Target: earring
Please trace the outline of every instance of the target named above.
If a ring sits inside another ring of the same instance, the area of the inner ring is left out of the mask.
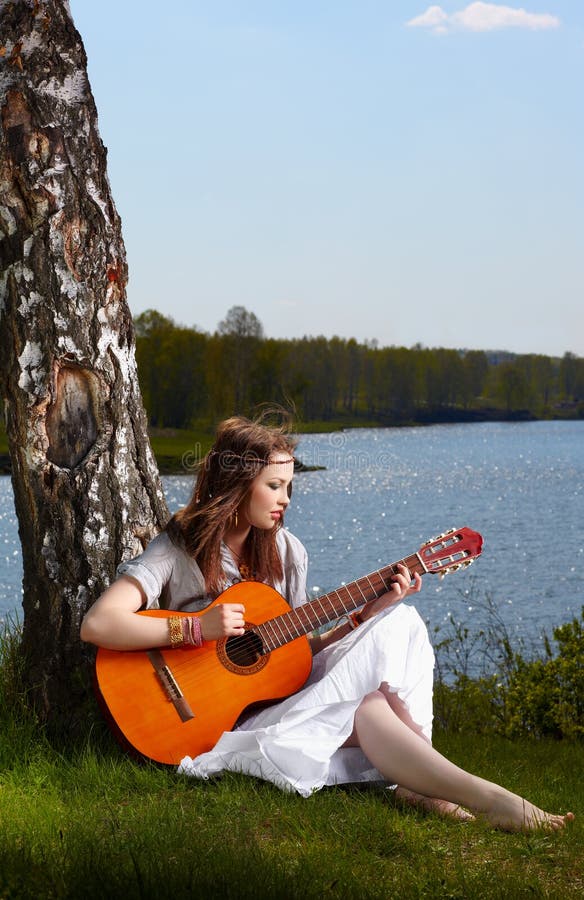
[[[236,509],[233,514],[234,528],[236,528],[237,530],[238,524],[238,510]]]

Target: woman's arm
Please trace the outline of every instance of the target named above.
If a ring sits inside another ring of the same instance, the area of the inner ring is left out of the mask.
[[[336,642],[345,636],[353,629],[349,623],[346,621],[341,624],[328,630],[322,634],[317,634],[313,635],[309,638],[309,642],[313,656],[328,646]]]
[[[136,615],[145,602],[144,592],[136,580],[128,576],[121,576],[102,594],[85,615],[81,625],[80,635],[83,640],[111,650],[134,650],[165,646],[170,644],[168,619]],[[201,633],[204,640],[214,640],[226,636],[244,634],[244,608],[242,604],[218,604],[200,616]]]
[[[87,612],[82,622],[80,632],[81,639],[107,649],[124,650],[145,649],[168,644],[169,640],[168,624],[167,620],[135,615],[145,602],[144,592],[137,581],[127,576],[120,576],[98,599]]]

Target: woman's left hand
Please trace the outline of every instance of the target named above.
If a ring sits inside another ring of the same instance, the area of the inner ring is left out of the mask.
[[[407,567],[401,563],[397,565],[398,572],[394,577],[389,590],[375,600],[368,603],[360,610],[359,617],[363,622],[390,606],[399,602],[409,595],[419,592],[421,588],[422,582],[421,576],[417,573],[414,574],[413,579]]]

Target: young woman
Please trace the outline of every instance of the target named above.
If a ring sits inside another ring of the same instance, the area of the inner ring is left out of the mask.
[[[401,565],[387,593],[362,607],[358,616],[348,617],[324,634],[310,639],[315,663],[306,685],[291,697],[241,719],[233,731],[225,732],[211,751],[182,761],[179,771],[205,778],[226,768],[254,775],[306,796],[325,785],[374,780],[396,785],[396,795],[408,802],[460,819],[473,818],[471,811],[485,816],[492,825],[510,830],[544,828],[560,830],[574,815],[552,815],[497,785],[463,771],[441,755],[431,746],[433,653],[424,624],[415,609],[401,601],[420,590],[422,580]],[[238,417],[229,419],[220,426],[212,449],[203,460],[190,503],[172,517],[167,527],[136,559],[120,564],[117,579],[89,610],[81,626],[81,638],[102,647],[119,650],[143,649],[188,643],[200,646],[203,641],[244,634],[245,608],[240,603],[219,603],[199,616],[162,619],[135,615],[138,610],[161,605],[171,610],[201,612],[227,587],[247,577],[271,584],[294,608],[306,602],[307,555],[301,543],[282,526],[289,501],[294,470],[294,443],[285,431]]]

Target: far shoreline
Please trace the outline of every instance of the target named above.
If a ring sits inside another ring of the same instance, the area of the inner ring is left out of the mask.
[[[412,427],[447,424],[475,424],[485,422],[512,423],[542,421],[583,421],[582,410],[578,407],[555,410],[553,415],[537,416],[529,410],[512,411],[505,413],[498,409],[419,411],[415,418],[397,421],[382,421],[358,417],[337,418],[329,421],[299,422],[294,433],[300,435],[336,433],[356,429],[382,429]],[[150,441],[160,475],[180,475],[187,476],[194,473],[199,462],[211,446],[213,439],[213,432],[207,425],[187,430],[172,428],[149,428]],[[3,422],[0,428],[0,475],[11,475],[11,462],[8,447],[8,440]],[[296,471],[311,471],[324,467],[305,465],[299,461]]]

